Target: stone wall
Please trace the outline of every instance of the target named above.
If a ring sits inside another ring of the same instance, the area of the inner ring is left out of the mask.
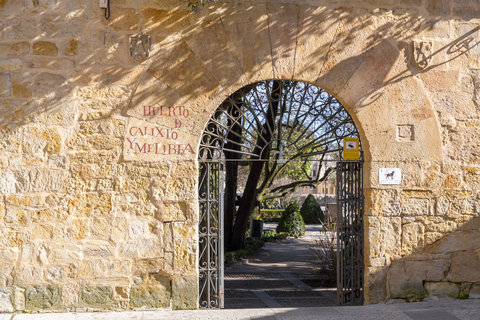
[[[480,233],[478,191],[480,185],[479,126],[480,4],[475,1],[432,0],[306,1],[222,1],[204,8],[202,15],[193,15],[180,0],[111,0],[111,18],[106,20],[96,0],[0,0],[0,311],[26,310],[109,309],[149,307],[197,308],[197,148],[205,123],[219,104],[231,93],[249,83],[267,79],[292,79],[317,84],[336,96],[351,113],[360,128],[366,152],[366,273],[366,303],[377,303],[394,299],[417,300],[442,296],[480,298]],[[152,37],[149,58],[139,64],[130,57],[129,35],[142,33]],[[378,168],[402,167],[403,179],[401,186],[387,187],[378,185]],[[423,61],[416,50],[423,45],[428,58]]]

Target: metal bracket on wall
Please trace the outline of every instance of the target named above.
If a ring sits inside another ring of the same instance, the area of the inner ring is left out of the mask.
[[[110,0],[100,0],[99,4],[100,8],[106,9],[105,10],[105,18],[108,20],[110,16]]]

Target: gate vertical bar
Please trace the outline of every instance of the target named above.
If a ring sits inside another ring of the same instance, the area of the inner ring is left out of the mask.
[[[198,253],[199,271],[199,304],[200,308],[219,308],[223,306],[223,259],[222,226],[223,220],[221,208],[223,189],[220,166],[220,162],[216,161],[206,161],[204,162],[199,162],[199,225],[198,244],[199,248]]]
[[[363,250],[363,204],[364,200],[363,191],[363,161],[339,161],[336,169],[337,177],[337,281],[337,296],[339,305],[356,305],[363,304],[364,295],[363,280],[364,277],[363,272],[364,259]]]
[[[223,166],[219,168],[219,201],[219,232],[220,236],[219,241],[220,248],[219,255],[220,268],[219,273],[220,280],[219,284],[220,294],[220,308],[224,308],[224,240],[224,204],[225,182],[225,173],[223,170]]]
[[[343,190],[342,186],[343,184],[342,163],[338,162],[336,166],[336,188],[337,196],[336,215],[337,249],[336,253],[337,257],[337,273],[336,271],[337,279],[337,301],[340,306],[343,300],[343,271],[342,246],[342,242],[340,237],[341,233],[342,215],[342,207],[343,203],[341,200],[341,194]]]

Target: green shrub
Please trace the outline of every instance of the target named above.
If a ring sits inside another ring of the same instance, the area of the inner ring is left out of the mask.
[[[324,222],[325,216],[320,206],[313,195],[309,194],[303,204],[300,210],[300,213],[306,223],[317,223],[320,221]]]
[[[289,235],[297,237],[305,234],[305,224],[303,219],[301,215],[300,215],[298,202],[294,202],[289,204],[282,215],[281,219],[276,229],[277,233],[283,232],[287,232]]]

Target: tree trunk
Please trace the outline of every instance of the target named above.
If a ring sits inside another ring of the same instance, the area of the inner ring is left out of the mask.
[[[227,246],[232,251],[233,251],[245,248],[245,235],[250,215],[256,204],[257,198],[257,188],[260,177],[265,165],[265,161],[256,161],[252,163],[250,171],[242,198],[242,201],[237,212],[231,239]],[[272,135],[268,129],[269,126],[274,132],[275,128],[275,120],[278,114],[280,90],[280,85],[279,81],[274,81],[272,91],[272,98],[276,100],[271,102],[267,112],[265,122],[263,125],[263,136],[266,141],[270,142],[272,138]],[[257,140],[257,144],[262,148],[267,144],[259,137]],[[262,152],[262,159],[268,160],[267,152]],[[259,155],[262,151],[261,149],[257,149],[255,154]]]
[[[224,206],[224,239],[227,251],[231,251],[229,246],[233,235],[233,227],[236,210],[236,198],[238,179],[238,171],[239,161],[241,157],[239,153],[228,151],[223,152],[227,161],[225,163],[225,171],[226,175],[225,180],[225,193],[224,197],[225,201]],[[232,127],[227,136],[227,140],[231,141],[240,142],[241,138],[233,133],[236,133],[241,136],[242,132],[242,127],[237,123],[232,126]],[[240,150],[240,145],[228,141],[225,146],[226,149],[236,150]],[[236,108],[233,104],[229,110],[233,110]],[[231,126],[231,119],[227,125]],[[241,103],[241,101],[236,101],[236,103]]]

